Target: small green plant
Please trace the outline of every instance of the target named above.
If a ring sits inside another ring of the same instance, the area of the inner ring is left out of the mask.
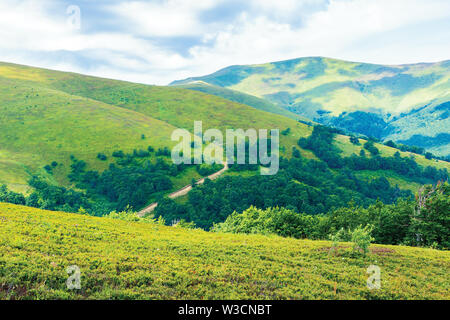
[[[89,215],[89,213],[82,207],[80,207],[77,213],[83,215]]]
[[[343,228],[341,228],[337,233],[330,235],[330,240],[332,241],[332,245],[329,252],[330,254],[334,253],[333,254],[337,253],[338,248],[339,246],[339,242],[344,242],[349,240],[349,232],[347,231]]]
[[[166,223],[165,219],[161,216],[160,215],[156,221],[157,224],[162,225],[164,226]]]
[[[353,250],[357,252],[361,252],[361,250],[365,256],[369,251],[369,249],[371,242],[375,239],[371,236],[372,230],[373,232],[374,226],[372,225],[366,225],[364,228],[360,226],[353,230],[352,234],[351,235],[351,240],[353,243]]]
[[[186,220],[182,219],[179,221],[173,226],[175,227],[189,229],[195,229],[196,227],[194,222],[187,222]]]

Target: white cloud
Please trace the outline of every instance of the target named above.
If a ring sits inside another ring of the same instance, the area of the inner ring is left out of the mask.
[[[88,8],[81,6],[83,22],[80,31],[68,28],[65,7],[50,0],[2,0],[0,4],[0,59],[14,62],[139,82],[165,84],[176,79],[209,73],[228,65],[261,63],[305,56],[327,56],[351,60],[390,64],[443,60],[450,58],[450,34],[447,30],[450,23],[450,2],[446,0],[341,0],[251,0],[225,20],[220,20],[221,8],[230,0],[200,0],[118,1],[103,6],[99,4],[96,8],[102,15],[95,14],[89,18]],[[218,18],[213,21],[203,19],[201,14],[216,10]],[[193,44],[183,39],[190,37],[198,40]],[[444,27],[439,27],[439,21],[448,22]],[[69,60],[66,53],[75,58]]]
[[[197,15],[204,10],[212,8],[218,2],[211,0],[168,0],[160,2],[154,2],[136,1],[119,3],[110,7],[110,11],[129,22],[126,28],[137,34],[148,36],[158,36],[162,37],[173,36],[197,35],[204,32],[203,26],[198,19]]]

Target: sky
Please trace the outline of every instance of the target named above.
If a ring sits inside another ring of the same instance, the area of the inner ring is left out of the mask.
[[[398,64],[441,61],[450,59],[450,0],[187,0],[67,0],[0,0],[0,61],[16,63],[149,84],[165,85],[174,80],[209,74],[227,66],[241,64],[256,64],[309,56],[322,56],[353,61],[386,64]]]

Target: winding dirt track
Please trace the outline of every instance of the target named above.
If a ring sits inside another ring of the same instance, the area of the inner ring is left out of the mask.
[[[169,198],[174,199],[185,195],[189,193],[192,189],[192,185],[188,185],[168,195]],[[212,180],[216,179],[226,171],[229,167],[228,168],[228,163],[225,163],[223,168],[219,171],[197,181],[196,184],[199,185],[204,183],[206,178]],[[158,203],[155,202],[146,207],[140,211],[138,212],[138,216],[142,217],[149,213],[153,212],[156,207],[157,207]]]

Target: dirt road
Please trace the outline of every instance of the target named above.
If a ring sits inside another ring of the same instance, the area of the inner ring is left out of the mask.
[[[225,172],[229,168],[227,163],[225,163],[223,168],[219,171],[197,181],[196,184],[199,185],[204,183],[206,178],[212,180],[216,179]],[[185,195],[189,193],[192,189],[192,185],[188,185],[168,195],[169,198],[174,199]],[[158,203],[152,203],[150,205],[138,212],[138,216],[142,217],[149,213],[153,212],[156,207],[157,207]]]

